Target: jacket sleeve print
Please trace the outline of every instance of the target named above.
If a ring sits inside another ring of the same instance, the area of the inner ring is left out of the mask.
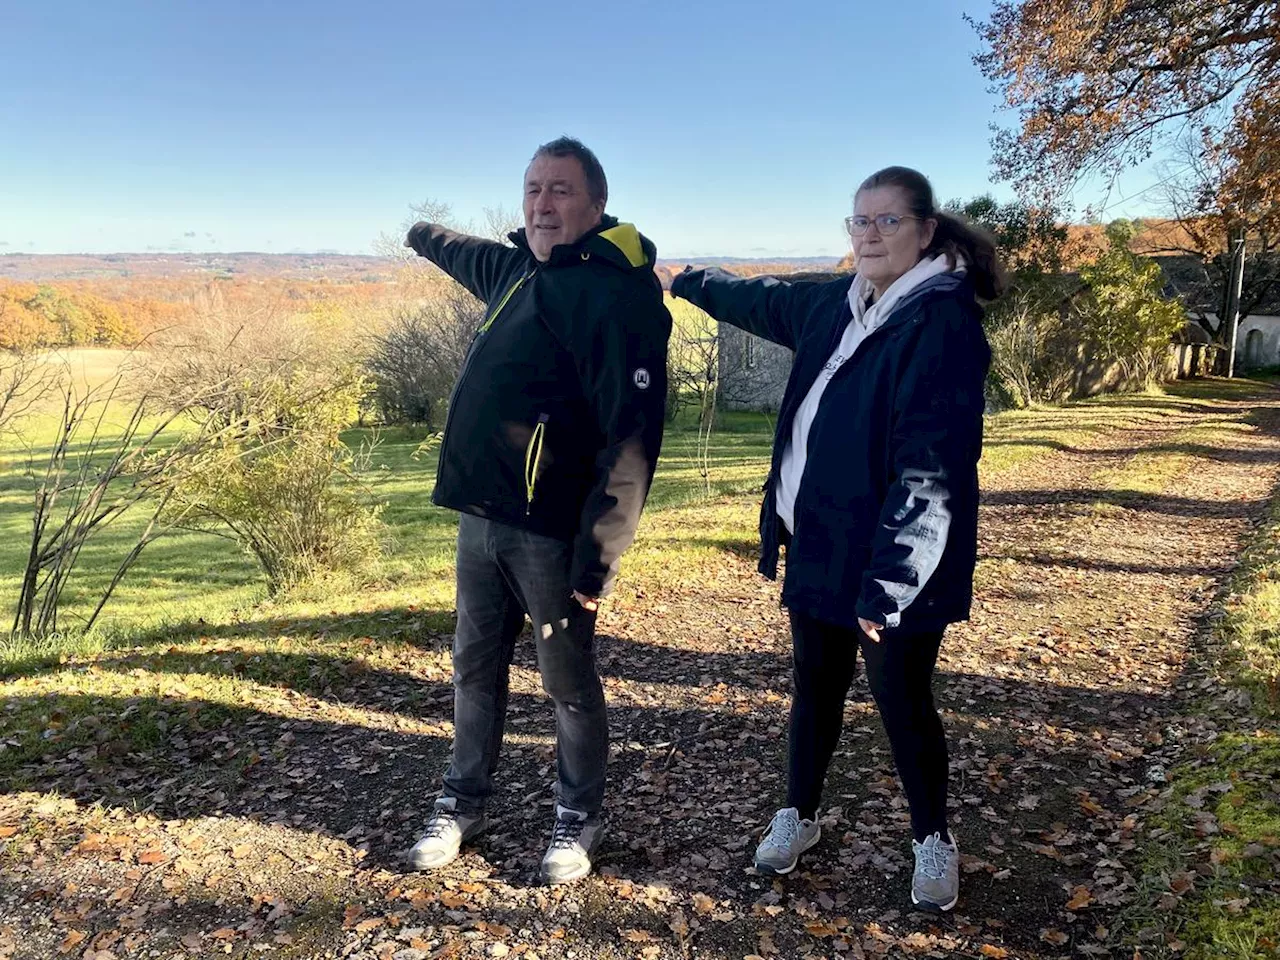
[[[499,288],[510,270],[513,260],[521,256],[516,249],[499,243],[459,233],[436,224],[418,222],[409,231],[407,242],[418,255],[428,259],[479,299],[487,303],[500,293]]]
[[[571,587],[587,596],[603,597],[611,590],[621,556],[633,540],[660,451],[664,423],[667,386],[666,357],[672,318],[654,293],[622,304],[600,317],[594,326],[592,342],[584,345],[577,358],[585,394],[596,415],[603,442],[594,462],[595,480],[586,499],[573,552]]]
[[[928,307],[921,334],[898,386],[890,436],[893,480],[883,504],[873,540],[869,567],[863,576],[856,616],[890,627],[899,626],[902,612],[916,599],[938,567],[947,544],[952,516],[949,501],[953,485],[971,483],[981,452],[985,378],[991,356],[978,321],[950,302]]]
[[[814,285],[795,285],[769,277],[747,279],[738,277],[717,268],[684,271],[672,281],[672,294],[690,302],[707,312],[713,319],[728,323],[755,335],[794,350],[810,307],[806,294]]]

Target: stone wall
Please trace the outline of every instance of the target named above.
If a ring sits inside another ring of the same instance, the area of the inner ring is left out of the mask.
[[[780,406],[791,367],[793,355],[790,350],[744,332],[733,326],[721,323],[719,327],[720,346],[719,357],[718,399],[725,409],[776,411]]]

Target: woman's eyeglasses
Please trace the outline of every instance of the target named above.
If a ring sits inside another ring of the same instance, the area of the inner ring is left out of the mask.
[[[903,220],[921,220],[922,218],[911,216],[899,216],[887,214],[880,214],[873,218],[857,215],[846,217],[844,221],[847,232],[852,236],[863,236],[874,222],[880,236],[891,236],[897,232]]]

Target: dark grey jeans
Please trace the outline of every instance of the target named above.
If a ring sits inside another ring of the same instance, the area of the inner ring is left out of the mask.
[[[473,813],[482,810],[490,795],[502,741],[508,700],[509,667],[526,612],[532,621],[542,686],[555,703],[558,776],[556,796],[562,805],[592,815],[599,813],[604,796],[608,741],[605,699],[594,656],[595,614],[582,608],[573,598],[569,580],[572,545],[511,526],[464,514],[460,518],[457,546],[457,626],[453,648],[453,668],[455,733],[451,763],[444,778],[443,794],[456,798],[458,809]]]

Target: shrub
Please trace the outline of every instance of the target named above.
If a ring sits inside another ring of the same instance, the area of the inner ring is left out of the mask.
[[[1055,402],[1067,399],[1071,395],[1080,348],[1080,327],[1070,292],[1070,281],[1062,276],[1037,275],[1019,278],[1008,293],[988,309],[984,322],[992,352],[992,363],[988,381],[989,396],[996,406],[1024,407],[1037,402]]]
[[[1153,260],[1133,254],[1129,248],[1135,229],[1127,221],[1118,221],[1107,227],[1108,248],[1093,265],[1082,268],[1081,275],[1088,292],[1083,304],[1084,336],[1098,357],[1120,364],[1128,378],[1141,382],[1155,380],[1167,361],[1167,347],[1186,322],[1186,312],[1178,301],[1163,296],[1164,278],[1159,266]]]
[[[175,486],[171,507],[185,516],[184,524],[235,538],[263,568],[271,596],[329,574],[345,574],[364,581],[374,573],[382,553],[382,527],[362,477],[368,466],[368,450],[353,452],[340,437],[365,386],[357,376],[340,385],[328,383],[320,387],[294,375],[260,385],[255,395],[261,410],[249,412],[239,433],[229,433],[196,469]]]
[[[261,564],[272,595],[323,575],[341,573],[363,578],[372,574],[381,553],[381,524],[361,477],[368,463],[367,452],[352,452],[342,440],[342,432],[356,420],[361,399],[368,388],[353,348],[354,338],[321,314],[231,311],[216,292],[197,302],[196,320],[157,336],[158,379],[175,403],[183,403],[206,432],[215,432],[220,440],[199,465],[174,483],[171,507],[185,525],[230,536]],[[198,403],[185,402],[193,390],[208,399]]]
[[[457,284],[450,283],[414,307],[406,309],[394,318],[385,332],[372,338],[365,367],[372,384],[370,399],[381,421],[388,424],[419,424],[435,430],[443,425],[449,397],[471,343],[484,318],[484,306]]]

